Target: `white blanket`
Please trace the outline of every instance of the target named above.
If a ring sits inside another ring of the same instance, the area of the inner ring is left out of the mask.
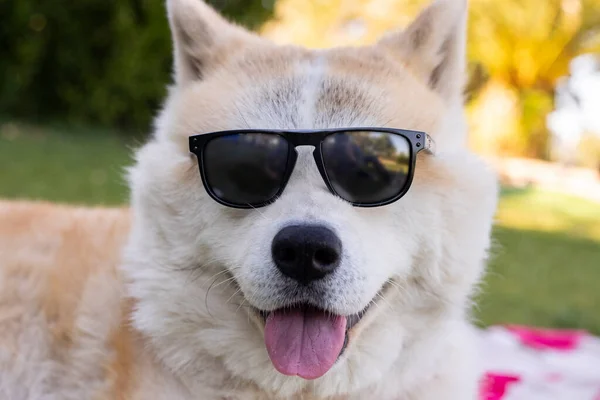
[[[516,326],[495,326],[478,332],[484,369],[481,400],[600,400],[600,339],[581,331],[566,331],[546,330]]]

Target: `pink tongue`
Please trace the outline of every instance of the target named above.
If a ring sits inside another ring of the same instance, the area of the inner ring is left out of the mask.
[[[346,316],[335,316],[316,309],[303,307],[291,309],[274,311],[267,317],[265,329],[265,341],[268,352],[274,367],[281,373],[287,375],[297,375],[306,379],[315,379],[325,374],[333,365],[341,352],[345,340]]]

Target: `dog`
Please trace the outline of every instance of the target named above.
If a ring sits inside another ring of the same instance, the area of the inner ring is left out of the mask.
[[[496,176],[486,164],[468,149],[464,108],[466,0],[436,0],[405,29],[389,34],[370,46],[321,50],[276,45],[224,19],[200,0],[168,0],[167,7],[174,47],[174,82],[156,119],[152,137],[135,152],[135,161],[128,171],[131,193],[131,208],[85,208],[24,201],[0,203],[0,398],[5,399],[170,399],[385,399],[406,400],[477,399],[479,374],[470,311],[486,263],[497,196]]]

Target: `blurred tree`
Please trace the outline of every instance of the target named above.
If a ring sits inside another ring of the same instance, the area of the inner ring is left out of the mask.
[[[88,0],[77,2],[26,0],[0,0],[0,77],[0,111],[4,116],[39,120],[58,119],[91,124],[112,125],[140,131],[146,130],[164,95],[165,85],[170,81],[171,47],[163,0],[122,0],[118,1]],[[274,0],[212,0],[213,4],[229,17],[251,28],[259,26],[272,13]]]
[[[490,0],[476,0],[471,11],[469,58],[483,64],[492,79],[472,105],[472,123],[482,131],[479,143],[483,150],[495,151],[499,149],[505,153],[541,157],[546,157],[548,136],[544,118],[552,108],[552,94],[558,78],[567,73],[570,60],[580,53],[590,51],[600,51],[600,30],[600,3],[596,0],[541,0],[537,1],[505,0],[501,2]],[[492,119],[482,110],[497,101],[505,102],[507,107],[504,114]],[[497,122],[499,117],[503,120],[508,116],[513,118],[510,131]]]
[[[583,52],[600,51],[600,0],[470,0],[470,9],[468,50],[470,79],[467,89],[470,106],[469,114],[474,133],[472,145],[482,152],[495,152],[499,149],[505,153],[541,157],[546,157],[548,136],[545,124],[545,115],[552,109],[552,93],[556,80],[568,71],[568,62],[575,56]],[[428,1],[415,0],[281,0],[276,5],[275,18],[263,26],[264,33],[278,42],[294,42],[317,48],[327,47],[335,44],[356,45],[372,43],[385,32],[405,26]]]

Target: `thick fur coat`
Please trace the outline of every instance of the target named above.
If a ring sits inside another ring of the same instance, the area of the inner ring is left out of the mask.
[[[465,73],[465,27],[467,11],[466,0],[438,0],[425,9],[408,28],[385,37],[370,47],[315,50],[275,45],[228,22],[199,0],[168,0],[168,12],[174,43],[174,80],[150,140],[135,152],[135,163],[129,170],[131,209],[83,209],[39,203],[0,202],[0,399],[37,399],[176,399],[330,399],[461,400],[476,399],[479,374],[469,318],[472,296],[484,270],[497,194],[495,175],[467,147],[462,92]],[[367,209],[354,207],[328,192],[308,149],[299,148],[298,161],[287,188],[273,204],[257,210],[228,209],[209,198],[202,185],[196,159],[187,149],[189,135],[244,127],[294,129],[347,127],[382,126],[427,131],[437,142],[437,154],[418,156],[414,181],[407,195],[391,205]],[[348,347],[328,373],[314,381],[282,375],[272,365],[264,345],[264,323],[255,312],[284,305],[286,281],[274,268],[270,248],[273,237],[283,225],[308,222],[324,223],[336,230],[345,249],[340,269],[320,286],[320,307],[342,315],[356,313],[369,306],[365,316],[349,332]]]

